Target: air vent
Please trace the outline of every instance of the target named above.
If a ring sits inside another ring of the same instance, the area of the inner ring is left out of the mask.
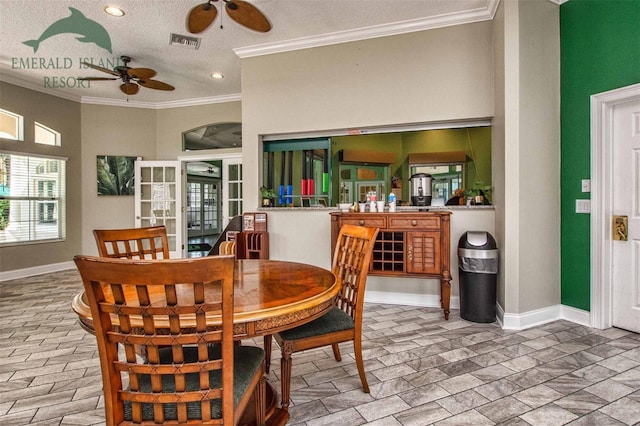
[[[175,45],[191,49],[196,50],[200,47],[201,38],[194,37],[183,35],[171,33],[170,45]]]

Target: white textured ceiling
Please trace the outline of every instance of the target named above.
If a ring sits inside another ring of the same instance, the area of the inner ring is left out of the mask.
[[[138,94],[128,97],[131,102],[163,105],[192,104],[213,99],[240,98],[240,57],[290,50],[489,19],[493,17],[498,0],[249,0],[267,16],[273,28],[269,33],[254,32],[239,25],[228,17],[220,1],[214,3],[218,9],[218,16],[211,27],[197,36],[202,38],[200,48],[196,50],[169,45],[170,33],[190,35],[185,27],[188,11],[203,0],[74,0],[0,0],[0,80],[86,102],[123,102],[128,99],[119,89],[119,81],[91,82],[91,88],[57,87],[65,81],[76,85],[75,77],[110,76],[99,71],[81,67],[80,62],[86,60],[112,68],[109,64],[122,55],[132,56],[131,67],[145,67],[157,70],[155,79],[174,85],[177,89],[171,92],[141,88]],[[36,53],[24,41],[37,39],[55,22],[71,15],[70,6],[105,28],[111,39],[112,53],[93,43],[78,43],[74,34],[59,34],[42,41]],[[104,14],[103,7],[108,4],[120,6],[126,12],[125,16],[117,18]],[[222,72],[226,77],[218,82],[210,77],[213,71]]]

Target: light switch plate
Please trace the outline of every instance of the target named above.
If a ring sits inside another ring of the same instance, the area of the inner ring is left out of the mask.
[[[582,188],[582,192],[591,192],[591,188],[590,179],[583,179],[581,182]]]
[[[576,199],[576,213],[587,213],[587,214],[591,212],[591,205],[590,200],[586,199]]]

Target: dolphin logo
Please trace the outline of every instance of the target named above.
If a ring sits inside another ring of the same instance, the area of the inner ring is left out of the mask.
[[[85,17],[82,12],[69,6],[71,13],[69,17],[60,19],[49,26],[38,39],[25,41],[22,43],[33,48],[35,54],[38,50],[40,43],[56,35],[68,33],[82,35],[76,39],[84,43],[94,43],[99,46],[112,53],[111,40],[109,35],[103,26],[96,22]]]

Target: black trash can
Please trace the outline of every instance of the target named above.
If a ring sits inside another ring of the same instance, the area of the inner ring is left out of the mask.
[[[496,293],[498,266],[498,252],[495,240],[488,232],[480,231],[468,231],[461,236],[458,246],[460,305],[460,316],[466,320],[481,323],[490,323],[496,321]]]

